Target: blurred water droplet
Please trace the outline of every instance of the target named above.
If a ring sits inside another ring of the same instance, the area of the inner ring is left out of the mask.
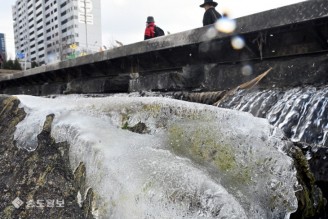
[[[244,48],[245,44],[245,42],[243,38],[239,36],[236,36],[232,38],[231,43],[233,48],[237,50],[239,50],[243,48]]]
[[[236,28],[236,21],[232,19],[230,19],[226,17],[221,17],[223,18],[218,19],[215,24],[215,28],[219,31],[225,33],[232,33]]]
[[[208,52],[210,48],[210,44],[206,42],[202,43],[199,45],[199,51],[200,53],[204,53]]]
[[[252,75],[253,71],[252,67],[250,65],[246,65],[242,67],[242,73],[244,76],[248,76]]]
[[[212,39],[216,37],[218,32],[217,31],[213,26],[211,29],[210,27],[206,33],[206,39],[208,40]]]

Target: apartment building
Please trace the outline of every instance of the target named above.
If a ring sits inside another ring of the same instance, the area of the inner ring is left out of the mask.
[[[102,46],[101,31],[101,5],[100,0],[17,0],[12,9],[14,24],[14,33],[16,53],[23,53],[28,61],[35,62],[42,64],[47,64],[64,60],[84,54],[95,52]]]
[[[0,51],[1,59],[3,60],[0,60],[1,63],[1,61],[6,59],[7,54],[6,53],[6,47],[5,34],[1,33],[0,34]]]

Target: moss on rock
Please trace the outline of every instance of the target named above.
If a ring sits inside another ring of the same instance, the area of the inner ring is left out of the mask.
[[[194,160],[199,163],[207,163],[211,165],[216,168],[219,172],[223,174],[228,173],[231,177],[231,183],[243,184],[244,185],[251,181],[252,172],[251,168],[245,167],[240,166],[236,159],[236,155],[237,153],[234,148],[229,145],[223,143],[218,141],[217,134],[212,130],[210,128],[200,127],[191,131],[186,127],[177,124],[173,125],[169,128],[169,142],[170,146],[175,153],[182,156],[186,156]]]
[[[297,147],[293,147],[290,153],[294,160],[297,171],[297,177],[298,181],[302,187],[301,191],[295,192],[298,200],[298,210],[290,216],[291,219],[298,219],[321,218],[320,216],[324,210],[325,200],[320,189],[316,184],[315,178],[313,174],[310,169],[308,162],[301,149]]]

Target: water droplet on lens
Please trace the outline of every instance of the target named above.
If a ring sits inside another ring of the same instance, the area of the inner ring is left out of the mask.
[[[200,53],[204,53],[208,52],[210,48],[210,44],[206,42],[202,43],[199,45],[199,51]]]
[[[236,21],[232,19],[230,19],[226,17],[221,17],[223,18],[218,19],[215,24],[215,28],[219,31],[225,33],[232,33],[236,28]]]
[[[253,71],[252,67],[250,65],[246,65],[242,67],[242,73],[244,76],[248,76],[252,75]]]
[[[232,38],[231,43],[233,48],[237,50],[239,50],[243,48],[244,48],[245,44],[245,42],[243,38],[239,36],[236,36]]]
[[[207,32],[206,33],[206,39],[209,40],[215,38],[217,35],[217,30],[214,28],[209,28]]]

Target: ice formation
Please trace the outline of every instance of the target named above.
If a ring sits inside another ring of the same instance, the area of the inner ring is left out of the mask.
[[[52,135],[57,142],[66,141],[70,144],[70,162],[73,170],[82,162],[86,165],[87,185],[95,191],[98,200],[93,213],[99,218],[262,218],[289,218],[290,213],[298,209],[294,188],[297,182],[292,160],[284,152],[289,145],[281,139],[282,135],[280,131],[272,128],[267,120],[254,117],[248,113],[164,98],[123,97],[125,96],[91,98],[75,95],[58,97],[53,99],[28,96],[17,96],[28,115],[17,127],[15,138],[19,147],[34,151],[37,147],[36,136],[40,131],[46,116],[53,113],[55,117],[52,126]],[[141,123],[145,124],[146,132],[141,134],[130,131],[129,128]]]

